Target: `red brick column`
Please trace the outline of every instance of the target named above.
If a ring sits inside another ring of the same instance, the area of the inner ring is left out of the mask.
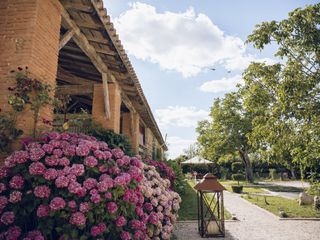
[[[131,140],[132,148],[133,152],[136,154],[140,153],[139,152],[139,134],[140,118],[138,113],[133,113],[132,116],[133,117],[132,124],[133,122],[132,131],[132,135],[130,139]]]
[[[109,85],[108,83],[109,97],[109,102],[111,115],[110,119],[107,119],[105,114],[104,101],[103,85],[101,84],[95,84],[94,87],[92,114],[93,120],[105,128],[114,130],[117,133],[121,132],[120,131],[120,114],[121,98],[121,94],[119,88],[116,84],[112,83],[110,83]]]
[[[8,87],[13,85],[15,81],[9,73],[11,69],[15,69],[19,66],[28,66],[33,76],[42,81],[49,83],[54,88],[56,84],[56,76],[58,61],[60,29],[61,22],[60,5],[59,0],[1,0],[0,3],[0,108],[8,112],[10,108],[7,103],[7,97],[9,93]],[[32,132],[32,115],[31,111],[24,111],[19,118],[18,123],[18,127],[24,131],[27,136]],[[40,118],[52,119],[53,115],[53,109],[51,105],[42,110]]]

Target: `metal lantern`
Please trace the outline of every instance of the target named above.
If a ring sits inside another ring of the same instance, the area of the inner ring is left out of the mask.
[[[193,187],[197,190],[198,210],[198,230],[201,237],[225,237],[224,215],[224,211],[223,192],[226,189],[218,182],[217,177],[210,173],[207,173],[199,183]]]

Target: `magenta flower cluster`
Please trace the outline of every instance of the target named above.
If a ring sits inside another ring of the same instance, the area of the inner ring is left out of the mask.
[[[145,159],[147,160],[144,160],[146,164],[153,166],[154,166],[159,173],[162,178],[164,178],[169,179],[170,183],[170,187],[172,188],[174,183],[176,179],[176,177],[173,169],[164,162],[161,162],[149,159]]]
[[[166,179],[162,179],[153,167],[145,165],[139,158],[126,156],[121,149],[110,149],[107,144],[87,135],[68,133],[58,133],[54,132],[46,134],[41,142],[33,142],[26,144],[24,150],[14,152],[5,161],[4,166],[0,168],[0,239],[78,239],[83,236],[87,239],[120,239],[124,240],[153,239],[169,239],[173,229],[179,207],[180,199],[178,195],[170,190],[170,182]]]

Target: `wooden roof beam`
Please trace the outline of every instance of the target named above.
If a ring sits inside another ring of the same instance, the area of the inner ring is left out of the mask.
[[[63,22],[67,25],[67,29],[71,29],[75,32],[74,36],[74,40],[75,42],[91,60],[92,62],[101,74],[104,85],[107,84],[108,79],[111,79],[109,70],[101,58],[97,53],[94,48],[89,42],[85,35],[82,33],[80,29],[75,22],[71,19],[69,14],[68,13],[65,9],[62,9],[62,14]],[[108,105],[109,100],[108,87],[104,87],[104,91],[105,111],[106,117],[109,119],[111,113],[109,103]]]
[[[60,67],[58,67],[57,75],[57,79],[60,80],[73,84],[82,85],[91,85],[96,82],[80,77],[74,75],[70,73],[66,70]]]
[[[74,35],[74,31],[71,29],[72,30],[68,30],[61,38],[59,44],[59,50],[61,50],[69,41],[73,36]]]
[[[93,93],[93,85],[60,85],[62,86],[57,86],[56,91],[56,95],[71,95],[69,96],[76,95],[92,95]]]

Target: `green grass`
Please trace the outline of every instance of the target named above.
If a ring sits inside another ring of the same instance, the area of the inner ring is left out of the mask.
[[[197,212],[197,197],[196,192],[193,188],[194,184],[194,181],[188,181],[188,183],[186,186],[186,193],[181,196],[182,200],[180,207],[179,214],[179,219],[177,220],[197,220],[198,217]],[[225,219],[229,219],[231,218],[231,214],[225,209],[224,211]]]
[[[243,187],[243,193],[264,193],[266,192],[262,189],[257,187]],[[232,190],[231,186],[224,185],[227,191],[232,192]]]
[[[280,217],[279,212],[280,210],[284,211],[288,216],[288,218],[320,218],[320,211],[317,211],[313,209],[312,205],[304,206],[300,206],[297,201],[276,196],[267,196],[266,199],[268,204],[265,203],[264,196],[252,195],[250,195],[246,194],[248,195],[243,195],[242,197],[252,203],[257,205],[262,208],[267,210],[272,213]]]
[[[271,191],[276,192],[301,192],[305,190],[302,188],[287,186],[276,186],[278,185],[271,186],[267,186],[259,185],[262,187]]]

